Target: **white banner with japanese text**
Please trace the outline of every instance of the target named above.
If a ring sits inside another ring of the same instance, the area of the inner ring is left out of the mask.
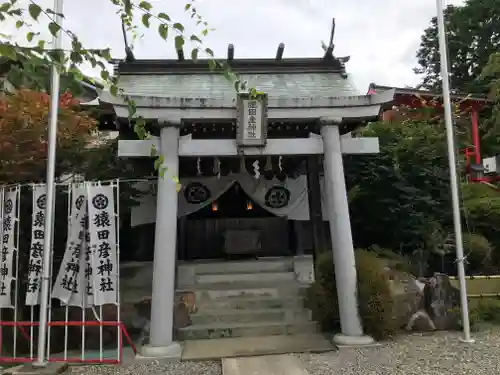
[[[33,199],[32,208],[32,219],[31,242],[28,267],[28,278],[26,294],[26,305],[31,306],[39,304],[39,296],[41,283],[43,256],[43,251],[45,240],[45,220],[46,198],[46,184],[41,184],[32,186],[32,195]]]
[[[12,286],[14,278],[14,260],[18,258],[16,254],[18,243],[17,235],[18,227],[18,207],[20,191],[20,185],[4,187],[2,194],[2,222],[1,228],[2,232],[1,243],[0,270],[0,308],[13,307],[12,298]]]
[[[69,218],[68,235],[65,253],[52,292],[52,298],[58,299],[66,305],[75,306],[83,306],[83,290],[81,281],[82,277],[81,268],[81,258],[85,256],[83,249],[86,245],[87,200],[85,184],[77,184],[72,186],[71,191],[71,212]]]
[[[93,280],[94,302],[95,305],[100,306],[107,304],[114,304],[118,303],[118,279],[117,232],[117,225],[116,221],[114,189],[113,185],[88,184],[87,188],[89,212],[89,222],[90,244],[92,252],[93,277],[86,280],[88,281]]]

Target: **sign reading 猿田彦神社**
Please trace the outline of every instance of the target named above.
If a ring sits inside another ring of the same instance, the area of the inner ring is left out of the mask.
[[[267,135],[267,95],[261,94],[256,97],[252,97],[249,93],[239,93],[237,97],[237,102],[236,106],[237,110],[236,131],[236,138],[238,146],[248,146],[252,147],[259,146],[263,147],[266,145]]]

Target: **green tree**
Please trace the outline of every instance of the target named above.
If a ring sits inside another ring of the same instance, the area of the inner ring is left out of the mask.
[[[46,125],[48,120],[50,96],[46,93],[25,89],[20,89],[13,93],[0,96],[0,183],[5,184],[24,183],[21,187],[21,195],[19,235],[19,273],[21,282],[25,283],[28,279],[23,276],[28,268],[28,251],[30,247],[32,224],[30,219],[32,212],[32,190],[29,183],[44,181],[46,171]],[[144,176],[147,171],[153,172],[153,164],[119,158],[117,151],[117,139],[94,145],[89,141],[93,140],[97,122],[90,114],[83,111],[70,93],[67,92],[60,96],[60,108],[57,139],[58,147],[56,162],[56,176],[80,175],[89,180],[108,180],[116,178],[132,179]],[[54,252],[56,264],[61,258],[66,245],[68,203],[67,186],[58,185],[56,189],[54,228]],[[141,193],[130,183],[120,183],[120,212],[126,214]],[[130,250],[130,242],[125,237],[121,242],[122,251],[126,254]],[[23,312],[21,308],[18,312],[21,321]],[[23,291],[25,286],[20,285]]]
[[[481,72],[480,79],[488,90],[489,99],[493,102],[487,116],[481,124],[482,135],[481,144],[484,156],[491,156],[500,154],[500,53],[496,52],[490,55],[487,63]]]
[[[496,265],[500,265],[500,231],[497,230],[500,219],[500,190],[496,186],[488,184],[467,184],[462,187],[462,198],[464,214],[467,219],[466,223],[469,230],[473,233],[481,234],[492,244],[493,248],[491,256],[492,263]]]
[[[0,57],[0,75],[5,75],[11,85],[16,89],[27,88],[34,90],[46,92],[50,92],[50,63],[47,61],[45,66],[39,66],[35,72],[32,72],[28,75],[25,70],[23,64],[14,61],[4,57]],[[86,94],[92,97],[96,95],[95,90],[90,89],[89,86],[93,86],[99,89],[103,89],[102,85],[94,79],[82,75],[81,80],[77,80],[72,74],[63,73],[60,78],[60,93],[71,92],[73,96],[77,97]]]
[[[450,222],[449,207],[449,180],[444,127],[442,123],[437,121],[407,119],[400,121],[372,123],[362,135],[379,137],[380,145],[380,154],[346,158],[346,176],[349,187],[357,186],[357,193],[350,205],[354,236],[357,247],[367,248],[374,244],[397,251],[410,252],[426,244],[426,236],[436,221],[446,226]]]
[[[445,23],[447,31],[447,41],[449,52],[450,76],[452,90],[474,94],[483,93],[488,89],[478,79],[491,54],[499,50],[500,42],[500,0],[467,0],[464,5],[460,6],[449,5],[445,11]],[[424,32],[417,55],[419,67],[415,68],[415,72],[423,77],[423,87],[433,90],[440,88],[441,81],[440,72],[440,57],[438,41],[437,18],[433,17],[430,25]]]

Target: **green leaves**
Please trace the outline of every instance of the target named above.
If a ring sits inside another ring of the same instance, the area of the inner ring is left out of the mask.
[[[118,89],[117,85],[113,84],[114,85],[111,85],[109,89],[112,96],[116,97],[118,94]]]
[[[174,23],[173,27],[178,30],[178,31],[182,33],[183,31],[184,33],[184,26],[182,24],[178,23]]]
[[[198,48],[194,48],[191,52],[191,58],[194,62],[195,61],[198,59],[198,52],[199,52]]]
[[[0,56],[3,56],[13,60],[17,60],[17,54],[15,49],[12,45],[4,43],[0,43]]]
[[[110,73],[106,70],[102,70],[100,76],[101,74],[101,78],[105,81],[108,81],[109,79]]]
[[[153,7],[150,3],[146,1],[142,1],[139,5],[139,7],[149,12]]]
[[[112,57],[111,56],[111,52],[110,48],[107,48],[99,51],[99,56],[106,60],[107,61],[111,61]]]
[[[73,51],[70,54],[70,58],[71,62],[77,65],[83,62],[83,59],[80,53]]]
[[[209,60],[208,62],[209,68],[212,72],[213,71],[216,69],[217,65],[215,61],[214,60]]]
[[[42,11],[42,9],[38,4],[34,3],[30,3],[29,8],[28,6],[28,11],[31,17],[36,21],[38,21],[38,17],[39,17]]]
[[[62,18],[64,18],[64,14],[60,13],[58,13],[49,8],[48,7],[45,12],[50,15],[56,15]]]
[[[198,43],[202,43],[201,39],[197,36],[193,34],[192,36],[191,34],[190,40]]]
[[[179,35],[178,34],[175,38],[175,46],[176,50],[181,50],[183,47],[185,43],[183,36]]]
[[[166,13],[162,12],[158,14],[158,18],[161,19],[166,20],[164,21],[170,22],[171,20],[170,18]]]
[[[500,38],[497,32],[500,28],[500,0],[469,0],[460,6],[448,6],[444,12],[445,24],[447,31],[447,39],[448,53],[451,58],[450,65],[450,77],[452,89],[461,92],[480,94],[488,92],[484,82],[480,78],[481,71],[488,61],[489,56],[500,49]],[[422,76],[424,87],[433,90],[441,89],[441,82],[439,42],[436,17],[433,17],[430,27],[424,30],[417,54],[418,67],[414,71]]]
[[[148,28],[150,27],[150,19],[152,15],[148,13],[144,13],[146,14],[143,14],[141,19],[144,26]]]
[[[166,40],[168,37],[168,32],[169,28],[168,25],[164,24],[160,24],[158,27],[158,32],[162,39]]]
[[[107,62],[111,61],[110,50],[87,49],[72,31],[62,27],[57,20],[65,15],[56,13],[51,9],[43,9],[37,4],[39,0],[26,0],[26,5],[20,6],[21,0],[4,0],[0,5],[0,22],[11,16],[17,29],[22,31],[24,27],[30,26],[27,19],[23,17],[25,13],[29,13],[29,17],[38,22],[42,13],[48,20],[48,28],[52,36],[56,36],[62,31],[71,36],[71,47],[69,51],[46,49],[46,42],[41,38],[39,33],[30,29],[24,31],[27,42],[33,47],[21,47],[12,43],[0,44],[0,55],[23,62],[24,69],[17,71],[22,78],[18,81],[25,85],[27,79],[30,84],[37,84],[36,88],[45,89],[48,83],[47,77],[32,73],[37,71],[47,70],[53,61],[58,64],[64,76],[69,80],[77,78],[82,75],[79,66],[88,63],[91,67],[100,69],[100,78],[106,82],[112,95],[127,96],[118,85],[118,79],[109,72]],[[157,32],[163,40],[168,40],[169,34],[174,31],[173,37],[176,50],[184,49],[187,41],[191,42],[190,49],[190,56],[193,61],[197,61],[201,52],[209,56],[208,63],[211,70],[219,69],[234,86],[237,92],[247,83],[241,81],[226,63],[218,62],[213,59],[214,53],[211,49],[204,46],[202,38],[208,35],[209,31],[208,24],[198,12],[192,0],[187,0],[184,5],[184,9],[197,25],[201,25],[201,30],[195,34],[185,35],[186,29],[182,23],[173,21],[167,13],[163,12],[155,13],[152,1],[109,0],[117,9],[117,13],[122,21],[127,32],[131,33],[133,42],[139,35],[137,31],[141,25],[150,29],[154,21],[158,22]],[[134,125],[134,129],[137,135],[141,139],[148,137],[145,120],[138,116],[134,101],[127,97],[126,101],[128,105],[129,119]],[[161,176],[165,171],[160,168],[159,172]],[[9,40],[10,34],[4,39]],[[138,11],[139,15],[135,16]]]
[[[8,2],[1,4],[0,7],[0,11],[1,13],[6,12],[8,12],[12,5]]]
[[[54,22],[50,22],[48,26],[50,32],[54,37],[58,35],[56,34],[61,30],[61,26],[58,24]]]

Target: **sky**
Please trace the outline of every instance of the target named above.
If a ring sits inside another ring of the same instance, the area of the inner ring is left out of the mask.
[[[355,0],[345,1],[323,0],[254,0],[250,1],[220,0],[195,0],[197,10],[214,30],[204,39],[204,45],[211,48],[217,57],[224,57],[227,52],[227,45],[231,43],[235,45],[235,57],[274,57],[279,43],[285,43],[284,57],[318,57],[323,55],[321,41],[329,41],[332,17],[336,19],[335,44],[334,55],[339,56],[352,56],[346,67],[359,91],[366,92],[370,83],[403,87],[417,85],[421,79],[412,72],[417,65],[415,55],[423,32],[436,12],[435,0]],[[113,57],[120,58],[124,56],[124,46],[120,21],[110,0],[64,0],[64,27],[79,36],[87,48],[111,47]],[[152,22],[152,29],[139,28],[138,33],[144,35],[134,41],[134,53],[137,58],[176,58],[173,40],[163,41],[156,31],[157,26]],[[183,11],[186,1],[150,0],[157,12],[164,11],[174,20],[181,22],[189,33],[196,30],[195,22]],[[0,26],[0,33],[14,35],[15,40],[22,41],[25,36],[12,25],[4,22]],[[35,0],[45,8],[52,8],[52,0]],[[44,29],[43,21],[41,25],[31,25],[35,31],[41,31],[47,39],[47,33]],[[463,0],[444,0],[446,4],[461,4]],[[186,56],[191,55],[186,47]],[[66,37],[65,44],[70,40]]]

